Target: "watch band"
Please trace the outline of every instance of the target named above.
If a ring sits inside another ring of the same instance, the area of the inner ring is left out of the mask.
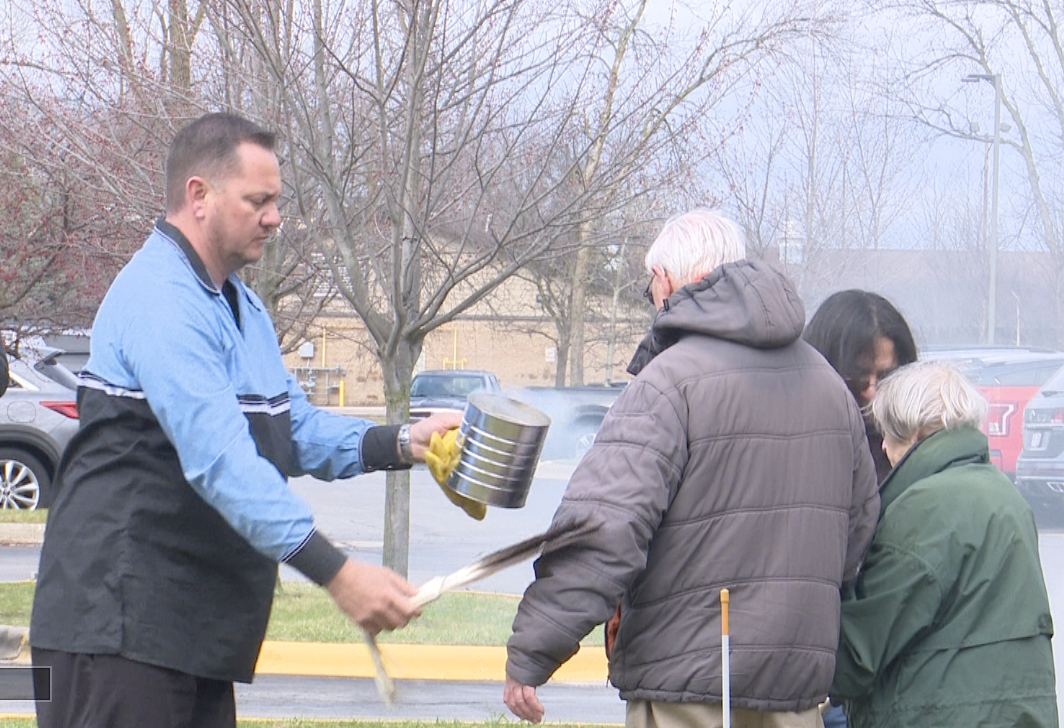
[[[404,464],[412,464],[414,461],[411,445],[410,436],[410,424],[404,424],[399,427],[397,438],[397,444],[401,462]]]

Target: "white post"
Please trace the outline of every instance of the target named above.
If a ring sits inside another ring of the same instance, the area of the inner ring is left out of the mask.
[[[729,590],[725,588],[720,591],[721,613],[722,650],[722,704],[723,728],[730,728],[731,723],[730,692],[730,647],[729,624]]]

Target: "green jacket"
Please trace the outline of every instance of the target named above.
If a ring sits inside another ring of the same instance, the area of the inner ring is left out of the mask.
[[[964,428],[933,434],[908,453],[881,486],[881,519],[855,586],[843,599],[840,643],[832,691],[833,701],[844,700],[852,728],[876,726],[1032,726],[1058,728],[1052,647],[1052,619],[1039,558],[1037,535],[1032,511],[1006,477],[989,463],[987,439],[975,429]]]

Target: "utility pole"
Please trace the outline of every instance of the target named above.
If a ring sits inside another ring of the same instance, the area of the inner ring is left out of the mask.
[[[971,83],[985,80],[993,84],[995,92],[995,115],[993,141],[993,179],[991,209],[991,231],[989,247],[989,274],[987,324],[986,340],[988,344],[995,344],[997,281],[997,259],[999,244],[999,209],[998,204],[999,200],[1001,112],[1001,101],[1002,97],[1001,74],[970,74],[961,80]]]

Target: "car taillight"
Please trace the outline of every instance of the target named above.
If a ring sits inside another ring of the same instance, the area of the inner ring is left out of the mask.
[[[59,402],[40,402],[41,406],[45,407],[62,415],[72,419],[77,419],[79,418],[76,402],[68,401],[63,401]]]
[[[993,403],[989,405],[987,417],[986,429],[989,436],[1007,436],[1009,433],[1009,421],[1013,412],[1015,412],[1017,408],[1015,404]]]
[[[1025,412],[1025,421],[1030,424],[1049,425],[1064,425],[1064,408],[1051,409],[1043,409],[1033,408],[1029,406]]]

